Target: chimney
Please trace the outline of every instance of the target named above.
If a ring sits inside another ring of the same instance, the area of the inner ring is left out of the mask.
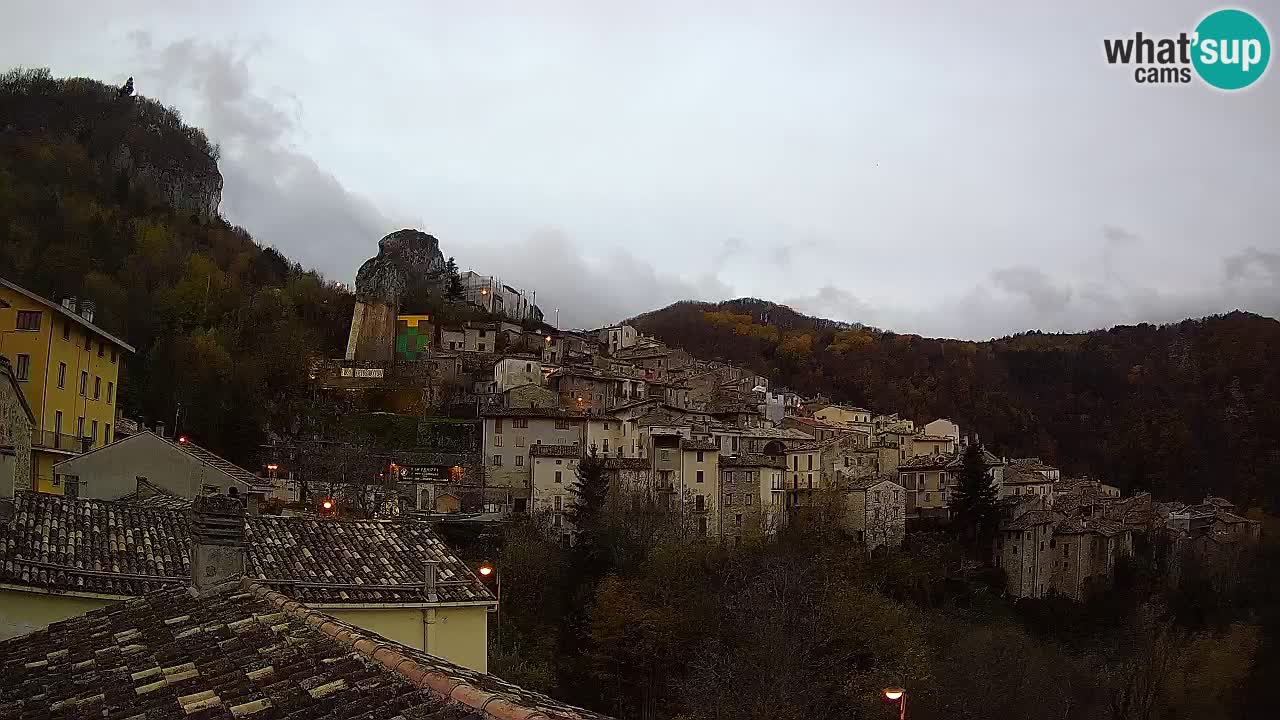
[[[192,586],[198,594],[203,595],[243,574],[245,567],[245,520],[243,503],[236,497],[213,495],[197,497],[193,502],[190,518]]]
[[[61,306],[65,309],[73,313],[77,312],[77,299],[73,296],[72,296],[62,298]]]
[[[438,602],[438,596],[436,583],[437,581],[437,561],[427,561],[425,573],[425,585],[427,602],[433,603]]]
[[[163,422],[155,422],[155,434],[162,438],[166,437],[165,433],[166,429]]]
[[[80,314],[87,322],[93,322],[94,316],[96,309],[96,304],[92,301],[86,300],[81,303]]]

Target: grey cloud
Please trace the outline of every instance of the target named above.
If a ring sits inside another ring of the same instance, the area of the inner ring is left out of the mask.
[[[1224,269],[1226,278],[1232,281],[1250,278],[1274,284],[1280,284],[1280,253],[1262,251],[1254,247],[1250,247],[1241,252],[1231,255],[1224,259]]]
[[[582,247],[558,229],[543,229],[525,240],[500,247],[484,246],[461,246],[456,254],[460,269],[471,267],[478,272],[497,275],[509,284],[537,294],[537,304],[541,307],[548,322],[555,322],[555,309],[560,308],[560,327],[597,327],[684,299],[719,300],[731,296],[733,290],[710,271],[688,279],[661,271],[648,261],[622,249],[611,250],[599,257],[589,257]],[[442,238],[445,251],[449,252],[447,239]]]
[[[260,243],[284,248],[291,258],[334,277],[347,278],[380,237],[397,225],[367,199],[345,188],[337,178],[291,144],[299,131],[300,106],[292,96],[269,97],[254,90],[249,67],[253,51],[186,40],[156,49],[145,32],[130,35],[144,68],[137,76],[139,90],[173,103],[175,98],[190,100],[188,111],[222,149],[219,165],[224,177],[222,215],[249,230]]]
[[[1103,234],[1106,241],[1109,246],[1113,246],[1130,245],[1135,243],[1140,239],[1139,236],[1121,227],[1112,225],[1103,225]]]
[[[1024,298],[1038,311],[1045,314],[1058,313],[1065,309],[1072,299],[1072,289],[1056,283],[1041,270],[1026,266],[1017,266],[997,270],[990,275],[995,286],[1012,295]]]

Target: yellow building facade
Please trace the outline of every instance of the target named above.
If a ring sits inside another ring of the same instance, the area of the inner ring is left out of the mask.
[[[32,447],[32,489],[61,495],[65,490],[52,465],[74,455],[110,442],[113,438],[120,372],[125,355],[135,352],[130,345],[93,324],[90,318],[57,304],[0,277],[0,354],[8,358],[35,418]]]

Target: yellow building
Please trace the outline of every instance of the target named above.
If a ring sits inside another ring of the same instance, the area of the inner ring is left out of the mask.
[[[55,463],[112,441],[120,372],[124,354],[135,352],[133,347],[93,324],[92,304],[75,311],[74,300],[63,307],[0,277],[0,354],[8,358],[34,415],[32,450],[32,489],[61,495],[65,489],[52,470]]]

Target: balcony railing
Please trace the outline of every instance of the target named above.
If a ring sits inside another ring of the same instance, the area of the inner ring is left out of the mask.
[[[87,437],[83,438],[68,434],[50,431],[32,430],[32,448],[56,449],[80,453],[87,452],[93,444],[93,439]]]

